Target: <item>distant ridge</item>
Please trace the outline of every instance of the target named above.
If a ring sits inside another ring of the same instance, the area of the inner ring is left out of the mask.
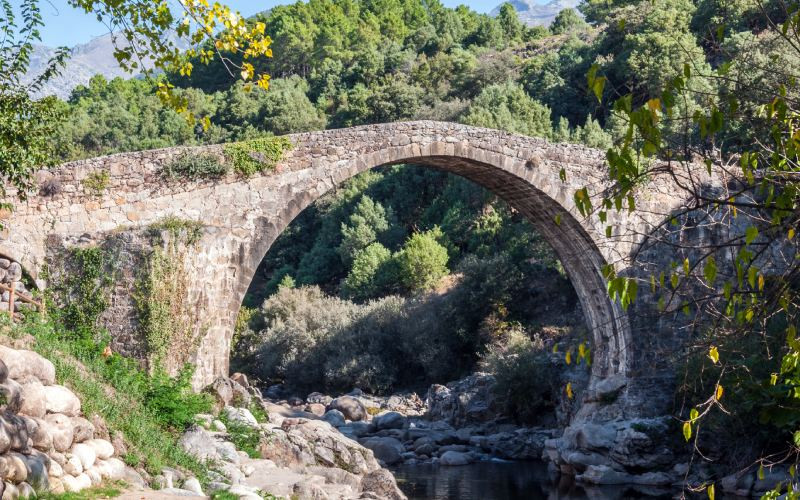
[[[516,10],[521,21],[530,26],[549,26],[560,11],[567,8],[575,8],[580,2],[580,0],[552,0],[548,3],[542,4],[537,3],[533,0],[511,0],[509,1]],[[490,15],[495,16],[499,13],[501,4],[491,10]]]
[[[109,79],[117,77],[130,78],[136,76],[121,69],[114,57],[114,46],[111,33],[94,38],[87,43],[74,46],[70,51],[70,56],[60,75],[46,82],[40,91],[32,94],[33,99],[53,95],[66,100],[70,95],[73,89],[80,85],[86,85],[93,76],[99,74]],[[29,81],[44,71],[48,62],[55,52],[53,48],[42,45],[35,45],[31,59],[28,73],[23,81]]]

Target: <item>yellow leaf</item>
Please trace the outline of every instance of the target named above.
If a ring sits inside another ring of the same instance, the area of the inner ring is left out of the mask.
[[[759,291],[763,291],[763,290],[765,283],[765,279],[763,274],[759,274],[758,279],[758,287]]]
[[[707,487],[707,493],[709,500],[714,500],[715,496],[715,491],[714,484],[711,484],[711,485]]]
[[[565,357],[565,361],[567,365],[570,365],[571,363],[571,351],[567,351]]]
[[[709,350],[708,356],[712,361],[715,365],[719,360],[719,354],[717,348],[713,345]]]
[[[558,345],[557,343],[553,345],[552,351],[553,353],[557,353],[558,351]]]
[[[722,396],[724,391],[723,386],[718,384],[716,389],[715,398],[718,400],[720,400]]]
[[[791,227],[788,231],[788,236],[787,236],[789,240],[792,240],[794,238],[795,234],[795,230],[792,228]]]
[[[683,427],[683,435],[687,443],[690,439],[692,435],[692,430],[691,423],[689,422],[684,422]]]
[[[776,385],[778,377],[779,376],[775,373],[772,373],[770,379],[770,384],[772,385]]]
[[[572,399],[574,395],[573,392],[572,388],[571,383],[567,383],[566,388],[566,393],[568,398],[571,399]]]

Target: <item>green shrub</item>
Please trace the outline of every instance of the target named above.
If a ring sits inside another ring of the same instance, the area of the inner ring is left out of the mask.
[[[212,408],[212,399],[207,393],[195,393],[191,386],[191,379],[195,367],[186,364],[176,377],[170,377],[163,372],[157,372],[149,378],[149,385],[144,394],[144,403],[156,416],[157,420],[162,426],[182,431],[194,422],[194,416],[199,413],[208,413]]]
[[[440,231],[435,230],[422,233],[416,233],[409,238],[395,257],[397,264],[398,278],[405,287],[412,291],[424,291],[433,288],[441,278],[448,274],[447,264],[448,260],[448,253],[446,248],[437,241],[437,236],[441,235]]]
[[[210,154],[186,152],[167,164],[163,169],[162,173],[166,177],[173,179],[181,178],[193,180],[202,179],[214,179],[222,177],[226,174],[228,170],[226,166],[222,164],[217,156]]]
[[[343,291],[345,295],[357,299],[364,299],[374,297],[382,289],[386,279],[381,276],[381,270],[385,272],[386,266],[392,257],[391,252],[379,243],[373,243],[356,254],[352,267],[344,282]]]
[[[258,427],[254,427],[237,422],[229,419],[225,413],[221,413],[220,419],[226,427],[231,442],[235,445],[237,449],[246,452],[252,458],[260,458],[260,453],[259,448],[261,440],[264,436],[264,431]]]
[[[521,424],[534,424],[546,414],[552,412],[555,406],[559,389],[559,370],[548,358],[541,341],[537,339],[531,340],[525,332],[517,328],[506,331],[503,337],[491,345],[481,360],[482,368],[495,376],[496,382],[495,391],[504,413],[511,416]]]
[[[105,170],[97,170],[88,174],[87,177],[82,180],[82,184],[87,191],[91,194],[98,196],[102,195],[109,185],[110,177],[109,172]]]
[[[225,145],[223,150],[226,156],[232,164],[235,172],[245,177],[251,176],[259,172],[274,169],[277,164],[283,157],[286,152],[293,146],[287,137],[266,137]]]
[[[175,216],[167,216],[147,226],[152,236],[159,237],[162,231],[167,231],[173,239],[181,239],[187,245],[192,245],[198,242],[202,236],[204,227],[202,222],[193,220],[180,218]]]

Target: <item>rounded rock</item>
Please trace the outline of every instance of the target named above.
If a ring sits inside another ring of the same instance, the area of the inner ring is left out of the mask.
[[[79,443],[72,446],[71,453],[80,460],[82,466],[85,471],[91,468],[97,460],[97,455],[92,447],[84,443]]]
[[[60,413],[72,417],[76,417],[80,415],[81,405],[80,401],[70,389],[60,385],[52,385],[44,388],[46,400],[47,413]]]
[[[347,420],[356,421],[367,420],[368,416],[367,410],[361,401],[351,396],[342,396],[331,401],[331,402],[328,406],[328,410],[337,410],[341,412]]]
[[[53,439],[53,446],[56,451],[65,452],[72,446],[74,437],[73,425],[71,420],[68,416],[61,414],[47,414],[44,419],[49,426],[49,431]]]

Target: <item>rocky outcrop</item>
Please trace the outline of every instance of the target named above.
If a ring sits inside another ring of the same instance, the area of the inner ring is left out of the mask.
[[[371,450],[345,435],[316,413],[305,411],[308,405],[322,405],[322,401],[332,404],[334,399],[319,394],[306,401],[295,397],[277,404],[261,398],[260,392],[250,386],[245,376],[219,378],[206,390],[215,395],[219,403],[230,402],[220,410],[220,416],[229,426],[209,415],[197,415],[198,424],[187,431],[180,439],[180,444],[185,451],[196,458],[213,463],[211,474],[213,478],[206,493],[223,490],[242,499],[257,499],[261,490],[288,498],[339,499],[382,498],[405,499],[390,472],[382,468]],[[252,458],[233,445],[233,433],[256,436],[258,458]],[[248,408],[234,406],[237,399],[230,395],[243,392],[252,395],[248,404],[261,406],[269,421],[259,422]],[[345,409],[351,417],[370,418],[365,408],[357,398],[340,398],[337,407]],[[346,421],[341,411],[332,408],[326,414],[338,416],[335,422],[344,425]]]
[[[493,376],[485,373],[476,373],[464,378],[450,383],[445,386],[436,384],[430,387],[426,399],[429,419],[443,420],[452,425],[460,427],[465,425],[485,423],[498,417],[499,412],[492,390],[496,381]]]
[[[56,493],[75,492],[98,484],[107,479],[122,479],[128,472],[126,465],[117,457],[114,445],[107,440],[107,431],[98,432],[95,425],[81,415],[81,400],[68,388],[55,384],[56,374],[53,364],[35,352],[0,346],[0,393],[4,397],[0,417],[0,494],[5,498],[27,497],[48,492]],[[92,419],[105,429],[100,416],[92,415]]]

